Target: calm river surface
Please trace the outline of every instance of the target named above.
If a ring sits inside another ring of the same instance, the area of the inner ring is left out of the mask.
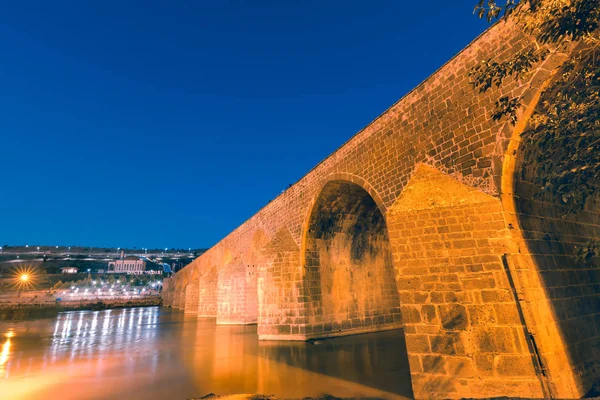
[[[100,311],[63,312],[52,318],[15,322],[0,322],[0,399],[161,399],[176,400],[209,394],[258,393],[289,397],[316,396],[326,394],[348,397],[412,398],[408,365],[402,331],[392,331],[326,340],[317,343],[291,342],[258,342],[255,326],[217,326],[214,319],[200,319],[166,308],[150,307]]]

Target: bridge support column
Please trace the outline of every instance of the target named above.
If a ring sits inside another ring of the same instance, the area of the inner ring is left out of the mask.
[[[257,322],[256,317],[256,311],[250,312],[249,309],[252,303],[256,308],[256,285],[249,285],[249,266],[244,265],[240,257],[236,257],[218,270],[217,316],[217,324],[254,324]]]
[[[258,330],[259,340],[307,340],[306,329],[308,306],[307,307],[308,295],[307,290],[304,286],[300,255],[300,249],[287,229],[281,229],[263,250],[263,262],[258,269]]]
[[[164,307],[165,306],[172,306],[173,302],[173,284],[174,286],[173,278],[164,278],[163,281],[162,290],[161,294]]]
[[[186,287],[185,292],[185,303],[183,307],[186,314],[197,314],[199,305],[199,279],[192,279]]]
[[[205,273],[201,275],[199,279],[198,302],[198,318],[206,318],[204,317],[215,318],[217,315],[218,280],[217,267],[213,265]]]
[[[405,332],[413,389],[416,398],[506,397],[546,397],[546,387],[536,356],[530,344],[522,314],[503,261],[506,250],[505,225],[500,200],[469,187],[429,167],[420,166],[400,196],[388,211],[387,217]]]

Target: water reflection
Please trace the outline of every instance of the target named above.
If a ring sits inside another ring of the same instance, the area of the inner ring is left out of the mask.
[[[0,376],[2,376],[4,371],[4,366],[8,361],[10,352],[11,344],[11,339],[14,335],[13,329],[9,329],[5,334],[6,339],[2,347],[2,349],[0,353]]]
[[[158,399],[184,399],[209,393],[229,394],[236,393],[262,393],[288,397],[316,396],[326,393],[342,396],[412,397],[404,343],[401,331],[393,331],[328,340],[316,344],[292,342],[257,342],[256,326],[217,326],[214,319],[197,320],[192,316],[156,307],[101,311],[65,312],[54,318],[20,322],[0,323],[0,345],[0,397],[11,399],[128,399],[135,398]]]

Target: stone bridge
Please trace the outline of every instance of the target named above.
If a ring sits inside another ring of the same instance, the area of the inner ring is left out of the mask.
[[[202,317],[216,318],[216,324],[257,324],[259,340],[303,340],[403,328],[415,398],[504,396],[578,398],[587,392],[600,376],[600,263],[582,264],[573,257],[575,246],[600,237],[599,199],[590,199],[583,212],[565,217],[563,207],[551,199],[537,197],[529,160],[524,160],[520,135],[537,104],[543,100],[543,90],[564,61],[567,54],[554,54],[529,76],[478,95],[469,83],[468,71],[480,61],[492,56],[506,58],[529,43],[529,38],[512,25],[499,22],[260,211],[165,283],[165,304]],[[496,98],[507,94],[524,97],[518,125],[489,118]]]

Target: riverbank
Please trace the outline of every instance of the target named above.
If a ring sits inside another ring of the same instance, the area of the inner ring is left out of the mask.
[[[250,394],[222,395],[224,396],[216,395],[211,393],[202,397],[195,397],[186,400],[257,400],[348,400],[352,399],[371,400],[384,400],[380,397],[361,397],[359,398],[355,397],[343,398],[325,394],[325,395],[318,397],[307,397],[287,398],[277,397],[272,395]]]
[[[33,318],[41,318],[52,317],[61,312],[70,311],[80,311],[87,310],[98,311],[108,309],[114,309],[134,307],[143,307],[158,306],[162,305],[162,300],[160,296],[143,297],[123,299],[104,299],[100,300],[94,299],[88,300],[66,301],[58,303],[35,303],[17,304],[13,303],[5,304],[0,304],[0,321],[15,321]]]

